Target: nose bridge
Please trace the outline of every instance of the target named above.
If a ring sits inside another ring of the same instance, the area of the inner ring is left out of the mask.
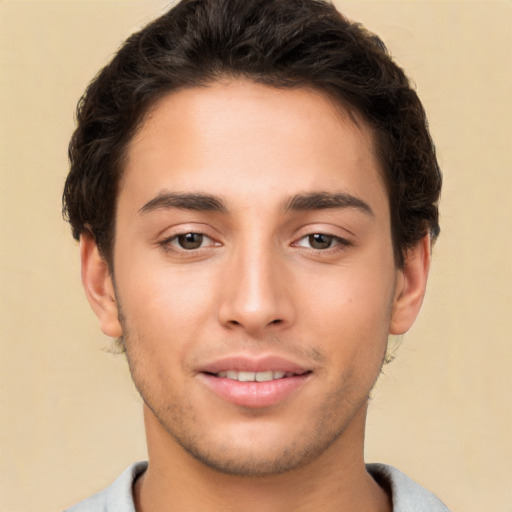
[[[270,240],[264,240],[262,236],[256,237],[247,237],[233,248],[224,278],[222,300],[219,311],[221,321],[225,324],[231,326],[238,326],[253,333],[269,326],[285,325],[290,323],[293,316],[291,304],[287,295],[287,289],[283,280],[283,262],[279,251]]]

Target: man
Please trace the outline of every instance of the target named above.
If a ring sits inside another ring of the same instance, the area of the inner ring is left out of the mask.
[[[393,63],[379,39],[344,18],[329,3],[313,0],[185,0],[130,38],[90,85],[78,107],[78,125],[70,145],[71,168],[64,191],[64,211],[80,244],[83,286],[105,334],[118,339],[126,353],[133,380],[143,399],[149,462],[132,465],[113,485],[69,511],[318,511],[446,511],[445,505],[391,466],[363,463],[364,428],[369,395],[385,359],[388,335],[407,332],[419,311],[426,287],[431,245],[439,233],[437,205],[441,180],[423,109],[402,70]]]

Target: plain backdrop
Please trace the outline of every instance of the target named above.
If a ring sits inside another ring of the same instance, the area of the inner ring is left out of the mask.
[[[512,40],[512,1],[338,1],[341,10],[380,35],[414,82],[427,110],[445,180],[441,206],[442,234],[435,248],[427,298],[416,325],[403,339],[394,362],[386,367],[374,393],[369,415],[366,460],[392,463],[438,495],[456,512],[512,512],[512,171]],[[107,352],[112,344],[101,333],[82,293],[79,277],[78,251],[60,214],[60,197],[67,170],[67,144],[74,125],[74,108],[87,83],[130,33],[166,9],[166,1],[11,1],[0,2],[0,512],[39,512],[62,509],[108,485],[130,462],[146,457],[140,400],[131,383],[124,358]]]

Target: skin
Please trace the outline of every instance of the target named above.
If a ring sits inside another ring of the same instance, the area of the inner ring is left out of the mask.
[[[112,277],[91,236],[84,234],[81,240],[82,276],[87,295],[105,333],[112,337],[123,336],[132,377],[143,398],[150,466],[134,488],[138,511],[257,510],[276,511],[347,510],[390,511],[389,498],[365,471],[363,456],[364,427],[369,394],[380,372],[389,333],[401,334],[411,326],[422,304],[429,264],[428,236],[407,253],[404,269],[397,268],[393,256],[388,199],[374,150],[371,130],[320,93],[305,89],[280,90],[239,80],[171,93],[156,105],[130,144],[118,200]],[[199,370],[212,361],[231,355],[250,357],[281,356],[309,370],[306,380],[283,399],[264,407],[242,406],[218,396],[205,382]],[[349,197],[348,205],[290,207],[291,198],[318,193]],[[223,205],[214,212],[203,198],[192,209],[189,197],[178,206],[165,194],[207,194]],[[186,233],[203,233],[199,248],[190,250],[180,247]]]

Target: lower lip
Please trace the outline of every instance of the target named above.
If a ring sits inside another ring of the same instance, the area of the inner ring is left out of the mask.
[[[242,382],[235,380],[224,378],[220,378],[209,374],[202,373],[198,375],[201,379],[217,396],[238,406],[254,408],[268,407],[280,403],[298,390],[310,377],[310,373],[263,382]]]

